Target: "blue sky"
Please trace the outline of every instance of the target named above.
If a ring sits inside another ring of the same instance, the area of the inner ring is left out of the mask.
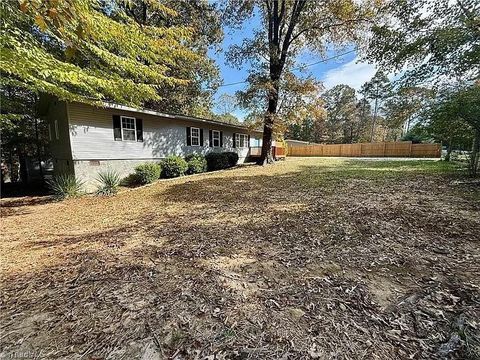
[[[308,67],[308,73],[312,76],[321,81],[327,89],[339,84],[347,84],[358,90],[363,83],[367,81],[374,75],[375,69],[373,65],[357,61],[357,54],[354,52],[335,59]],[[229,47],[234,44],[240,44],[243,39],[252,35],[252,30],[260,26],[258,17],[254,17],[250,22],[246,22],[242,28],[234,30],[229,29],[225,29],[225,35],[222,45],[221,43],[222,52],[217,53],[210,49],[209,56],[216,61],[220,69],[223,84],[227,84],[234,83],[246,80],[249,68],[248,64],[244,64],[240,70],[232,67],[226,63],[225,54]],[[216,103],[222,94],[233,94],[237,91],[245,88],[246,84],[238,84],[230,86],[224,86],[220,87],[215,95]],[[314,63],[322,59],[318,54],[304,54],[301,59],[302,63],[309,64]],[[346,52],[351,49],[347,49],[339,52],[332,51],[328,51],[326,55],[327,58]],[[236,109],[235,114],[238,118],[243,118],[245,114],[242,110]],[[220,112],[219,108],[215,105],[214,112]]]

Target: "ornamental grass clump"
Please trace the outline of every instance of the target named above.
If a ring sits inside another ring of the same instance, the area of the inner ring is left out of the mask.
[[[46,182],[48,187],[53,194],[54,197],[58,200],[63,200],[69,198],[77,197],[83,194],[83,182],[71,174],[60,174],[55,176]]]
[[[107,171],[99,172],[97,180],[100,184],[97,190],[96,194],[100,196],[111,196],[116,194],[121,181],[120,175],[113,170],[105,170]]]

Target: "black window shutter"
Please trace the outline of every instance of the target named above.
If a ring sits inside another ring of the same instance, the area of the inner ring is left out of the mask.
[[[248,142],[247,147],[250,147],[250,135],[248,135]]]
[[[113,115],[113,121],[114,139],[116,141],[120,141],[122,140],[121,131],[121,127],[120,116],[118,115]]]
[[[213,147],[213,141],[212,130],[209,130],[209,147]]]
[[[204,144],[203,129],[200,129],[200,146],[203,146]]]
[[[233,140],[233,148],[236,148],[236,133],[233,133],[233,138],[232,136]]]
[[[187,146],[191,146],[191,129],[190,127],[186,127],[187,141]]]
[[[136,126],[137,142],[143,142],[143,120],[138,118],[136,120]]]
[[[223,131],[220,131],[220,147],[223,147]]]

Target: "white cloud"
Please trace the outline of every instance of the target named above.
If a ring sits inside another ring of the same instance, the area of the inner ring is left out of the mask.
[[[327,90],[339,84],[346,84],[357,90],[359,90],[364,83],[368,81],[374,76],[376,69],[374,65],[363,62],[357,62],[357,58],[337,68],[328,71],[322,80]]]

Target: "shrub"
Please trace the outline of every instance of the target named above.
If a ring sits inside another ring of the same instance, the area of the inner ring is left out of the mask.
[[[188,166],[187,162],[182,158],[178,156],[168,156],[162,163],[162,171],[161,176],[165,178],[171,178],[178,177],[184,175],[187,170]]]
[[[97,190],[96,194],[102,196],[109,196],[114,195],[118,192],[118,188],[120,184],[121,179],[118,173],[113,170],[107,170],[99,173],[97,180],[101,183]]]
[[[209,171],[219,170],[228,168],[236,165],[238,161],[238,154],[234,152],[224,152],[220,153],[212,152],[206,155],[207,166]]]
[[[135,176],[137,180],[140,184],[146,184],[151,183],[156,180],[159,179],[161,172],[161,167],[159,164],[155,163],[145,163],[138,165],[135,169]]]
[[[134,187],[140,184],[140,182],[136,173],[132,173],[121,179],[120,186],[130,187]]]
[[[59,174],[61,175],[56,175],[51,179],[47,181],[47,187],[51,190],[53,194],[56,199],[61,200],[68,198],[80,196],[83,192],[82,190],[83,182],[78,179],[73,175],[69,174]]]
[[[185,157],[188,166],[187,170],[187,174],[193,174],[202,173],[206,171],[207,171],[207,162],[204,155],[199,154],[190,154]]]
[[[224,153],[226,157],[230,167],[236,166],[239,159],[239,158],[238,154],[235,152],[228,152]]]

